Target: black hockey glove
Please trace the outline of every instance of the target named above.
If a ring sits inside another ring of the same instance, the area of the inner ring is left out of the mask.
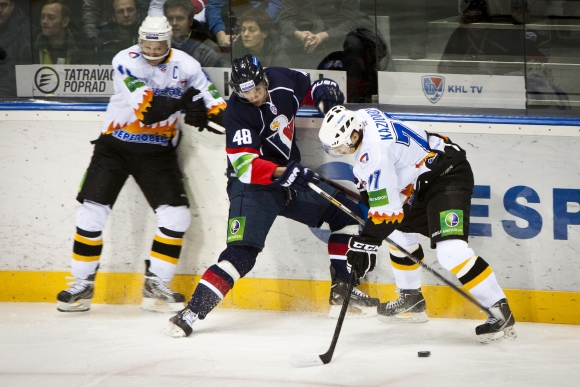
[[[311,90],[312,99],[316,108],[318,109],[320,113],[325,114],[334,106],[343,104],[345,100],[344,96],[337,83],[329,79],[322,79],[313,83]]]
[[[349,271],[354,270],[357,278],[363,278],[368,272],[373,270],[376,264],[376,256],[381,242],[377,243],[376,239],[367,237],[358,236],[354,236],[350,238],[348,245],[348,250],[346,254],[347,258],[347,268]]]
[[[185,91],[181,98],[181,102],[185,113],[184,122],[189,125],[196,126],[200,132],[207,127],[208,118],[207,117],[207,111],[203,97],[200,91],[191,86],[190,88]]]
[[[146,125],[151,125],[155,123],[163,121],[169,118],[174,112],[181,110],[181,104],[180,100],[175,98],[164,96],[155,96],[152,100],[149,107],[147,109],[143,114],[143,118],[141,122]]]
[[[299,191],[305,192],[310,190],[308,183],[313,182],[316,184],[320,181],[312,170],[303,166],[298,162],[291,160],[288,163],[284,172],[275,182],[281,186],[287,188],[293,188]]]

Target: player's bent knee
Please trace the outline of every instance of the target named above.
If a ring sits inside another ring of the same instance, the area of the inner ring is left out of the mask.
[[[403,248],[411,253],[419,248],[419,243],[418,238],[416,234],[408,233],[400,232],[402,231],[395,230],[390,234],[388,238]]]
[[[256,259],[260,251],[259,249],[251,246],[246,246],[235,245],[229,246],[220,254],[218,261],[218,266],[228,273],[235,281],[249,273],[256,263]]]
[[[161,205],[155,209],[158,220],[158,227],[182,233],[186,231],[191,222],[191,215],[187,206],[177,206]]]
[[[445,240],[437,243],[436,252],[437,250],[437,257],[440,263],[445,269],[450,270],[456,267],[463,262],[470,258],[474,257],[475,255],[474,251],[468,246],[467,242],[457,239],[453,239],[449,240]]]
[[[358,222],[339,208],[331,204],[330,204],[324,216],[323,221],[328,223],[331,231],[334,232],[342,229],[347,226],[354,225],[358,226]],[[335,197],[338,201],[358,216],[362,217],[362,212],[360,208],[356,203],[349,199],[344,194],[339,192]],[[357,231],[353,234],[358,234],[358,228]]]
[[[80,229],[91,232],[101,231],[104,229],[106,222],[111,210],[110,206],[101,204],[86,200],[84,201],[77,213],[76,226]]]

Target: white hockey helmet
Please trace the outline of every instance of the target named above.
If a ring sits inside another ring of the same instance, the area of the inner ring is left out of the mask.
[[[332,108],[326,114],[319,132],[319,138],[325,151],[330,155],[334,157],[339,157],[345,154],[344,150],[356,147],[351,140],[351,135],[353,131],[360,132],[360,124],[354,112],[340,105]]]
[[[169,54],[169,51],[171,47],[172,32],[172,28],[165,16],[157,17],[151,16],[147,16],[139,28],[139,44],[141,45],[143,41],[153,41],[158,42],[163,41],[167,41],[167,49],[166,53],[158,57],[153,57],[142,53],[144,58],[150,60],[157,60],[162,59]]]

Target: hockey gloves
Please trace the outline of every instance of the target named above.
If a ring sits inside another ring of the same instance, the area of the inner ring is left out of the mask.
[[[376,240],[377,239],[359,236],[354,236],[350,238],[346,255],[347,259],[347,267],[349,271],[354,270],[357,278],[363,278],[368,272],[373,270],[376,264],[376,258],[379,247],[381,243],[377,243]]]
[[[181,98],[182,105],[185,111],[184,123],[197,127],[200,132],[206,129],[214,133],[224,134],[209,127],[208,122],[207,111],[203,97],[200,91],[193,87],[191,87],[185,91]]]
[[[151,125],[168,119],[171,115],[177,111],[181,110],[181,104],[180,100],[171,97],[163,96],[155,96],[150,103],[150,105],[147,109],[143,114],[143,117],[140,121],[145,125]]]
[[[274,181],[279,185],[286,188],[292,188],[304,192],[310,190],[308,183],[311,182],[317,183],[319,180],[313,171],[303,166],[298,161],[290,160],[286,166],[286,168],[282,175]]]
[[[319,111],[320,113],[325,114],[334,106],[343,104],[345,100],[344,96],[337,83],[329,79],[322,79],[315,82],[311,85],[311,95],[315,106]]]

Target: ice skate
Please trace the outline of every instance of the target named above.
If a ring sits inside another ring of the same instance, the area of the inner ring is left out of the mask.
[[[73,283],[68,284],[72,285],[69,289],[61,291],[57,296],[58,303],[57,306],[57,310],[64,312],[82,312],[90,310],[91,299],[94,294],[94,283],[95,275],[90,275],[86,280],[80,279],[75,279]]]
[[[377,312],[377,307],[380,303],[379,298],[372,298],[361,291],[353,287],[346,315],[348,317],[367,317],[376,316]],[[338,318],[344,300],[348,289],[348,283],[341,281],[336,278],[335,270],[331,267],[331,274],[332,282],[329,300],[331,307],[329,314],[329,318]]]
[[[169,323],[162,331],[162,333],[168,336],[176,338],[183,337],[188,337],[192,332],[192,326],[194,322],[198,319],[198,315],[190,310],[187,306],[170,319]]]
[[[496,317],[488,314],[488,318],[485,323],[476,327],[476,334],[479,340],[483,345],[502,338],[511,341],[515,340],[517,338],[517,334],[514,328],[515,321],[506,299],[504,298],[495,303],[490,309],[500,312],[504,317],[504,319],[499,319]]]
[[[380,321],[391,323],[393,322],[416,323],[423,323],[428,321],[428,317],[425,313],[426,305],[425,300],[420,289],[397,289],[399,296],[397,300],[380,304],[377,309]]]
[[[145,281],[142,293],[143,295],[143,299],[141,305],[142,309],[155,312],[176,312],[181,310],[184,306],[185,298],[182,294],[172,291],[163,280],[151,272],[147,271],[145,277]]]

